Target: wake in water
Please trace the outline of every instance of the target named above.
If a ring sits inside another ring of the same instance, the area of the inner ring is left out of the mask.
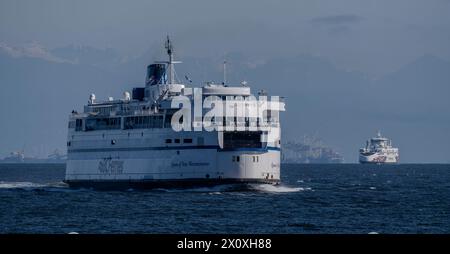
[[[225,185],[220,185],[208,187],[202,187],[179,189],[158,189],[150,190],[155,192],[178,193],[204,193],[218,195],[225,193],[235,192],[251,192],[274,193],[287,193],[312,190],[311,188],[293,187],[281,185],[263,184],[227,184]],[[40,191],[78,191],[83,189],[71,189],[66,183],[62,182],[43,183],[23,182],[8,182],[0,181],[0,190],[17,190]],[[136,191],[133,189],[129,189],[125,191]],[[89,190],[88,188],[83,190]]]
[[[225,185],[220,185],[208,187],[195,187],[191,188],[175,189],[161,189],[163,188],[154,189],[154,191],[167,192],[171,193],[174,192],[192,192],[207,193],[220,194],[224,192],[244,191],[248,190],[248,186],[247,188],[245,184],[223,184]]]
[[[7,189],[13,190],[17,189],[18,190],[34,190],[53,191],[57,191],[59,190],[64,191],[69,190],[69,186],[63,182],[42,183],[24,182],[8,182],[0,181],[0,190],[4,189],[9,190]]]
[[[253,189],[260,192],[277,193],[284,193],[297,192],[311,190],[311,188],[307,187],[308,188],[298,187],[293,187],[281,185],[261,184],[253,184],[252,183],[251,188],[255,188]]]
[[[261,184],[228,184],[226,185],[221,185],[210,187],[189,188],[185,189],[155,189],[155,191],[170,192],[195,192],[213,194],[220,194],[230,192],[253,192],[276,193],[287,193],[313,190],[307,186],[306,188],[300,187],[292,187],[283,185]]]

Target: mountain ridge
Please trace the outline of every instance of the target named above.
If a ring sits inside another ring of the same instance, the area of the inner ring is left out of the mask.
[[[369,136],[379,129],[388,134],[399,147],[402,160],[410,162],[433,162],[446,161],[446,156],[450,151],[446,144],[449,140],[450,121],[444,115],[450,115],[450,105],[446,95],[450,93],[450,64],[445,60],[432,55],[426,55],[377,80],[370,80],[364,73],[347,71],[339,68],[326,59],[306,54],[284,58],[265,58],[261,56],[256,60],[238,52],[226,55],[229,84],[238,84],[245,79],[254,92],[263,89],[272,94],[286,97],[286,112],[281,113],[283,124],[283,139],[292,139],[304,133],[317,133],[333,147],[338,147],[346,161],[356,161],[358,149]],[[145,70],[152,57],[159,57],[150,50],[140,57],[125,61],[113,50],[84,47],[72,47],[49,50],[39,46],[36,54],[13,54],[6,52],[5,47],[18,49],[1,43],[0,68],[1,115],[14,120],[4,124],[1,129],[3,145],[0,149],[0,155],[21,148],[24,142],[34,147],[50,140],[48,151],[64,148],[67,116],[72,109],[80,110],[90,94],[95,93],[98,99],[121,96],[123,91],[144,85]],[[202,57],[185,57],[182,65],[177,66],[177,77],[183,81],[185,74],[194,81],[194,86],[200,86],[206,81],[223,81],[222,60]],[[431,155],[425,156],[415,142],[420,142],[436,148]],[[29,130],[24,127],[36,125],[37,130]],[[89,58],[90,52],[98,52],[96,56]],[[57,62],[53,57],[64,60]],[[423,133],[431,133],[430,138]]]

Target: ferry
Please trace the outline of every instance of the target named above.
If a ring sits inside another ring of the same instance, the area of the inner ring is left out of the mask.
[[[110,97],[104,101],[97,100],[95,94],[91,94],[82,112],[73,110],[69,116],[67,146],[67,162],[64,182],[73,188],[118,189],[180,188],[226,184],[259,183],[276,184],[280,182],[280,168],[281,132],[279,112],[284,111],[285,105],[283,99],[277,96],[268,97],[266,92],[260,91],[256,97],[246,82],[233,86],[226,82],[224,61],[224,81],[218,84],[210,82],[196,87],[189,86],[176,79],[174,65],[181,62],[174,60],[174,49],[168,36],[165,45],[168,61],[158,61],[147,66],[145,85],[123,93],[123,98],[115,99]]]
[[[382,136],[380,132],[378,132],[376,137],[374,137],[367,141],[365,147],[360,149],[359,154],[359,163],[373,163],[377,164],[394,163],[399,163],[399,152],[398,148],[392,147],[392,143],[390,139]]]

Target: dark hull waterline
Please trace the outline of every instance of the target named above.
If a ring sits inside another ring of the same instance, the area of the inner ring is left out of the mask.
[[[220,185],[235,184],[243,185],[248,184],[279,184],[280,180],[274,179],[182,179],[178,180],[108,180],[65,180],[64,182],[68,184],[72,188],[90,188],[100,190],[126,190],[131,189],[140,190],[163,189],[181,189],[201,187],[211,187]]]

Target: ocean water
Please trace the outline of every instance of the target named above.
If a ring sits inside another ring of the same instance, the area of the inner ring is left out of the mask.
[[[360,234],[377,233],[450,233],[450,165],[374,165],[340,164],[308,165],[292,164],[282,165],[282,184],[278,186],[260,184],[252,185],[245,189],[237,189],[232,186],[178,190],[161,189],[150,191],[97,191],[85,189],[75,190],[68,188],[62,181],[64,174],[64,165],[38,164],[0,164],[0,233],[58,233],[65,234],[70,232],[87,233],[275,233],[300,233],[305,234],[328,233],[356,233]]]

